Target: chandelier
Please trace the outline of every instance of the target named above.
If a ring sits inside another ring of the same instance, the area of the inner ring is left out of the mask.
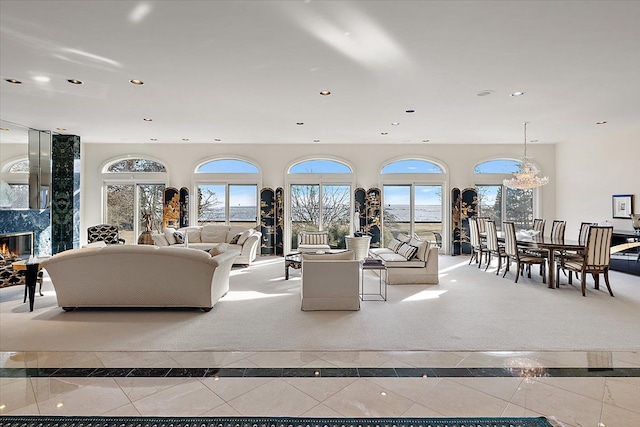
[[[527,141],[526,132],[527,122],[524,122],[524,156],[519,166],[519,171],[513,173],[514,177],[510,179],[505,179],[503,182],[506,187],[517,189],[533,189],[548,184],[549,180],[548,177],[538,177],[539,170],[531,161],[527,154]]]

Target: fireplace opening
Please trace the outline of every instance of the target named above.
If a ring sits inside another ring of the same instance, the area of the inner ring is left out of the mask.
[[[20,233],[4,234],[0,235],[0,256],[6,259],[15,259],[13,258],[27,259],[33,255],[34,245],[34,232],[24,232]]]

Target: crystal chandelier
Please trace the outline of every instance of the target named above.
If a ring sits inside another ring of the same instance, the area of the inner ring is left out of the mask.
[[[527,122],[524,122],[524,156],[519,166],[519,171],[513,173],[514,177],[511,179],[505,179],[503,182],[506,187],[517,189],[533,189],[548,184],[549,180],[548,177],[538,177],[539,170],[531,161],[527,154],[527,141],[526,132]]]

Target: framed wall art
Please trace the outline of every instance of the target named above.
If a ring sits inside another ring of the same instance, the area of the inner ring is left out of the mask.
[[[612,195],[612,214],[613,218],[630,219],[630,216],[633,212],[633,195],[629,194],[625,194],[621,195]]]

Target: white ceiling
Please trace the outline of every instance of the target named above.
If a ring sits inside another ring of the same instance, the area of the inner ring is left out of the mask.
[[[443,1],[0,1],[0,118],[4,121],[43,130],[67,129],[62,133],[79,134],[85,143],[106,142],[181,142],[184,137],[195,143],[312,143],[317,138],[322,144],[413,143],[522,143],[522,122],[528,120],[528,139],[546,143],[561,143],[594,135],[639,129],[640,117],[640,2],[636,1]],[[143,87],[130,84],[129,79],[144,80]],[[7,77],[23,81],[21,85],[6,83]],[[71,85],[66,79],[81,79],[83,85]],[[8,141],[11,131],[0,132],[3,141]],[[50,78],[49,82],[34,81],[38,75]],[[514,91],[526,92],[522,97],[509,96]],[[331,90],[331,96],[320,96],[321,90]],[[477,96],[481,91],[491,91],[489,96]]]

